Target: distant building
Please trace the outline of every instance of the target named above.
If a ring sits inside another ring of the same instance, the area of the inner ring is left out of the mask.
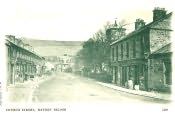
[[[117,84],[119,86],[123,87],[127,87],[127,84],[128,80],[132,79],[134,84],[135,85],[139,85],[140,90],[149,90],[153,89],[161,91],[163,90],[167,91],[170,89],[171,85],[171,77],[172,68],[171,61],[170,40],[170,33],[172,32],[171,27],[171,21],[172,13],[167,13],[167,11],[163,8],[155,8],[153,11],[153,21],[150,23],[146,25],[145,24],[144,20],[140,19],[137,19],[135,23],[135,30],[124,37],[122,37],[112,43],[111,44],[111,64],[113,76],[113,83]]]
[[[60,58],[59,62],[55,65],[57,66],[55,66],[57,71],[64,72],[72,72],[74,64],[74,61],[73,56],[66,54],[62,55],[64,56],[59,56],[59,60]]]
[[[47,60],[49,62],[54,63],[60,61],[60,60],[59,56],[44,56],[45,60]]]
[[[42,74],[44,62],[44,58],[40,56],[37,55],[34,51],[32,47],[28,44],[24,44],[22,40],[15,38],[15,36],[9,35],[7,35],[6,43],[7,53],[8,70],[7,85],[14,84],[18,82],[22,82],[26,81],[31,78],[33,78],[37,76],[41,76]],[[26,46],[28,47],[25,47]]]
[[[74,59],[72,55],[65,54],[62,56],[45,56],[46,61],[51,63],[51,65],[52,63],[54,67],[54,71],[59,72],[72,72],[72,71],[74,64]]]

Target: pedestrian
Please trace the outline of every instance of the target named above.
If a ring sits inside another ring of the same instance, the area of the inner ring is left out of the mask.
[[[134,86],[134,89],[138,91],[139,89],[139,85],[138,84]]]
[[[131,77],[128,81],[128,87],[129,89],[133,89],[133,78]]]
[[[144,76],[140,76],[140,78],[139,76],[140,80],[139,83],[140,81],[139,86],[140,84],[139,89],[142,89],[140,88],[144,89]]]
[[[125,85],[125,87],[128,88],[128,82],[126,80]]]

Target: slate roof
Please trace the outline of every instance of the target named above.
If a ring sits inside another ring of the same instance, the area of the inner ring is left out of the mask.
[[[157,54],[170,53],[171,51],[171,43],[168,44],[164,46],[152,53],[152,55]]]
[[[165,17],[160,19],[156,21],[153,21],[144,26],[139,29],[134,31],[123,37],[117,40],[110,44],[110,45],[114,45],[114,44],[124,40],[136,34],[137,34],[142,31],[146,29],[151,27],[153,25],[165,19],[166,19],[172,15],[172,11],[171,13],[167,14]]]
[[[6,40],[8,43],[5,44],[8,45],[9,42],[11,45],[21,49],[25,51],[26,52],[28,52],[40,58],[45,59],[43,57],[37,54],[36,53],[29,50],[14,43],[7,39]]]

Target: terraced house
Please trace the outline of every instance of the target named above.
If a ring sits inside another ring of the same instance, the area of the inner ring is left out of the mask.
[[[32,47],[28,44],[23,43],[23,41],[19,39],[15,38],[15,36],[9,35],[7,35],[6,43],[7,53],[7,58],[8,68],[7,70],[8,74],[7,81],[7,85],[18,83],[22,83],[37,76],[40,76],[42,73],[44,62],[44,58],[38,55],[34,52]]]
[[[170,79],[172,78],[171,73],[172,73],[171,68],[171,57],[172,53],[170,49],[171,44],[170,37],[172,31],[171,28],[171,23],[172,11],[171,13],[167,13],[167,11],[163,8],[155,8],[153,11],[153,21],[147,24],[145,24],[144,20],[140,19],[136,19],[135,25],[135,29],[134,31],[119,39],[111,43],[111,62],[113,77],[113,83],[117,84],[119,86],[124,87],[128,87],[128,84],[127,84],[130,79],[132,80],[134,85],[139,85],[139,89],[141,90],[145,90],[170,91],[171,85],[172,80]]]

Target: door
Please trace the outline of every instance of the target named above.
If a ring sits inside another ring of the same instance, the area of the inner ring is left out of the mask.
[[[164,79],[165,83],[163,84],[172,85],[172,81],[171,72],[172,71],[171,68],[171,63],[170,62],[166,60],[165,62],[164,60],[165,71],[164,69],[164,73],[165,79],[164,77],[165,81]]]
[[[135,80],[135,85],[139,85],[139,66],[137,64],[135,67],[135,72],[136,80],[135,78],[136,82]]]
[[[10,71],[9,75],[10,79],[10,84],[14,84],[14,65],[13,64],[9,64],[11,65],[10,69],[9,73]]]
[[[125,86],[125,84],[127,80],[127,76],[126,72],[127,74],[126,70],[126,66],[123,66],[122,69],[122,77],[121,75],[122,79],[122,86]]]

